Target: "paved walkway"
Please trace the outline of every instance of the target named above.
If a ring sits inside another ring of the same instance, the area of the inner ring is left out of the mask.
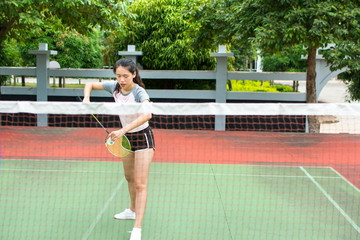
[[[341,133],[360,134],[360,117],[350,116],[337,116],[335,112],[333,116],[325,116],[320,118],[321,124],[320,133]],[[349,98],[347,91],[347,87],[343,81],[335,79],[331,79],[325,86],[322,90],[319,97],[318,102],[321,103],[347,103]],[[299,92],[306,92],[306,81],[299,81]],[[357,103],[356,101],[352,101],[352,103]]]
[[[321,133],[343,133],[360,134],[360,117],[352,116],[331,116],[334,117],[334,121],[328,118],[329,121],[322,124],[320,129]],[[323,89],[320,94],[319,98],[319,102],[328,103],[342,103],[349,102],[348,99],[347,87],[341,80],[333,79],[328,82]],[[357,103],[354,100],[353,103]]]

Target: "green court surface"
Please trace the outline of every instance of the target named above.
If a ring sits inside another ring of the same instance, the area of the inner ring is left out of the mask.
[[[148,204],[143,227],[143,240],[176,239],[180,240],[195,239],[246,239],[287,239],[342,239],[351,240],[360,239],[360,191],[331,167],[304,167],[252,165],[153,163],[150,175]],[[121,162],[38,160],[10,160],[2,159],[0,173],[0,239],[102,239],[128,239],[134,222],[130,220],[124,221],[114,220],[112,216],[127,207],[129,203],[126,180],[124,179]]]

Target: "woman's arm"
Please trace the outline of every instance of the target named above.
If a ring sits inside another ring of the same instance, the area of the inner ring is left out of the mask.
[[[152,117],[152,113],[144,113],[140,115],[136,118],[136,119],[126,126],[125,126],[121,129],[114,131],[109,134],[109,137],[114,141],[119,138],[126,134],[126,133],[139,126],[150,120]],[[141,103],[147,103],[150,101],[146,100]]]
[[[102,83],[86,83],[84,89],[84,95],[83,102],[90,102],[90,97],[92,89],[93,90],[104,90]]]

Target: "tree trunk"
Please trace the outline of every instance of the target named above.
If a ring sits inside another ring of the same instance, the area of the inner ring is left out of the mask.
[[[316,55],[317,49],[314,45],[308,49],[307,67],[306,80],[306,99],[307,103],[315,103],[317,102],[316,93]],[[320,123],[317,116],[308,116],[308,121],[309,133],[319,133],[320,131]]]
[[[315,103],[317,102],[316,97],[316,53],[317,47],[313,46],[308,49],[307,65],[306,80],[306,102],[309,103]]]

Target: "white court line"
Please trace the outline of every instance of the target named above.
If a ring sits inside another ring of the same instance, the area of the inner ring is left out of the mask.
[[[309,172],[308,173],[304,167],[300,167],[300,168],[305,174],[316,186],[324,195],[334,206],[344,217],[353,227],[359,234],[360,232],[360,228],[350,216],[346,213],[332,197],[326,191],[314,178]]]
[[[331,169],[332,171],[341,178],[352,187],[359,193],[360,193],[360,189],[358,188],[354,185],[348,180],[338,172],[334,169],[332,167]]]
[[[59,159],[54,160],[48,159],[19,159],[15,158],[13,159],[3,159],[1,160],[10,161],[24,161],[45,162],[47,161],[52,162],[57,162],[76,163],[95,163],[99,161],[93,161],[95,160],[89,161],[79,160]],[[232,166],[234,165],[242,167],[253,167],[274,168],[298,168],[298,166],[280,165],[271,165],[251,164],[221,164],[223,165],[227,165]],[[153,162],[153,164],[193,164],[191,163],[179,163],[157,162]],[[310,166],[304,166],[302,167],[313,168],[332,168],[328,166],[314,166],[308,165]],[[209,165],[209,163],[194,163],[194,165]]]
[[[188,175],[209,176],[224,176],[224,177],[228,176],[249,177],[262,177],[267,178],[265,177],[274,178],[307,178],[307,176],[291,175],[282,175],[250,174],[241,174],[233,173],[235,174],[227,173],[201,173],[191,172],[189,173],[185,172],[181,173],[171,172],[158,172],[154,171],[154,172],[150,171],[150,174],[174,175]],[[29,171],[40,172],[55,172],[76,173],[104,173],[108,174],[110,173],[117,174],[120,172],[108,171],[95,171],[89,170],[91,171],[65,170],[58,169],[56,170],[52,170],[32,169],[10,168],[4,168],[6,169],[2,169],[2,171],[20,171],[25,172]],[[335,177],[328,176],[316,176],[316,178],[331,179],[343,179],[339,176],[333,176]]]
[[[120,172],[108,171],[101,171],[83,170],[84,171],[76,170],[63,170],[59,169],[53,170],[35,169],[17,168],[4,168],[6,169],[2,169],[2,171],[16,171],[31,172],[29,171],[38,172],[57,172],[74,173],[112,173],[116,174]]]
[[[234,174],[228,173],[197,173],[193,172],[189,173],[183,172],[185,173],[167,172],[149,172],[152,174],[174,175],[190,175],[209,176],[214,176],[212,175],[219,176],[225,176],[223,177],[230,176],[249,177],[259,177],[282,178],[307,178],[307,176],[293,175],[280,175],[252,174],[242,174],[232,173]],[[337,176],[332,177],[330,176],[316,176],[317,178],[332,179],[341,179],[341,177]]]
[[[113,191],[111,195],[107,201],[105,203],[103,207],[98,214],[92,223],[84,234],[82,238],[84,240],[88,239],[92,232],[95,228],[98,223],[102,217],[102,216],[108,208],[110,204],[113,200],[121,188],[125,181],[125,178],[123,178],[118,184]]]

